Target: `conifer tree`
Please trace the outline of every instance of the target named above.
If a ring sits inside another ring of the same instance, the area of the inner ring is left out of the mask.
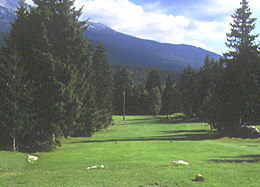
[[[123,94],[125,90],[126,96],[126,111],[129,115],[129,113],[131,110],[131,108],[127,107],[131,105],[131,104],[133,88],[133,84],[131,79],[130,78],[130,73],[124,68],[119,65],[121,64],[118,64],[113,75],[114,91],[113,96],[113,100],[114,114],[122,114],[123,108]]]
[[[221,131],[226,131],[231,132],[240,127],[242,124],[251,123],[259,120],[259,99],[256,98],[259,97],[259,62],[260,64],[259,55],[259,45],[255,44],[255,39],[259,36],[251,34],[255,27],[256,18],[251,18],[252,13],[246,0],[242,0],[240,9],[239,7],[232,16],[233,20],[231,24],[231,32],[227,34],[227,40],[226,44],[230,51],[224,54],[226,63],[226,67],[223,73],[223,76],[220,80],[214,92],[215,96],[212,102],[214,103],[215,107],[214,112],[216,113],[210,119],[213,127]],[[225,113],[222,111],[225,109]]]
[[[158,87],[160,90],[161,84],[161,80],[158,70],[156,68],[152,68],[149,73],[148,77],[147,78],[145,87],[149,94],[152,90],[152,89]]]
[[[160,91],[158,87],[155,87],[154,89],[153,87],[149,95],[149,112],[151,115],[155,115],[159,114],[159,113],[161,109],[161,96]]]
[[[97,46],[93,56],[93,62],[94,78],[94,82],[96,101],[95,106],[97,107],[97,111],[96,111],[98,119],[98,124],[100,125],[96,126],[97,131],[98,129],[106,127],[110,125],[112,120],[112,87],[113,87],[112,83],[112,79],[110,74],[111,72],[107,57],[106,58],[105,49],[101,41]]]
[[[0,125],[1,129],[0,144],[0,149],[9,149],[12,147],[13,152],[18,149],[22,150],[27,146],[24,144],[26,137],[31,135],[31,131],[34,127],[34,113],[31,108],[32,103],[33,99],[32,95],[34,91],[33,85],[31,81],[26,79],[27,74],[21,66],[21,62],[18,54],[15,48],[9,50],[8,54],[4,55],[1,53],[0,59],[1,75],[0,73],[1,91],[1,103],[0,114],[1,118]]]
[[[190,117],[194,117],[194,115],[196,115],[198,110],[197,93],[197,71],[191,68],[190,64],[187,68],[185,68],[181,76],[178,87],[179,87],[180,92],[181,96],[180,101],[181,99],[181,106],[182,110],[186,116]]]
[[[76,135],[87,136],[91,135],[95,130],[94,126],[96,118],[95,111],[95,92],[93,84],[93,72],[92,59],[93,51],[89,50],[91,44],[84,37],[84,31],[86,30],[85,21],[82,22],[78,20],[82,9],[76,10],[73,6],[74,1],[68,0],[59,1],[55,0],[48,1],[42,0],[34,0],[35,6],[28,8],[27,4],[21,1],[20,6],[17,11],[17,17],[12,25],[10,36],[8,39],[7,46],[2,50],[11,51],[15,42],[17,51],[21,59],[21,67],[26,73],[26,79],[34,83],[34,90],[32,96],[32,104],[30,110],[35,111],[34,120],[35,125],[31,130],[31,134],[24,141],[25,147],[20,146],[20,150],[25,151],[47,151],[52,149],[58,142],[60,136]],[[4,59],[8,53],[3,52]]]
[[[173,80],[171,78],[170,74],[168,74],[168,77],[166,81],[166,86],[162,95],[162,107],[161,112],[162,114],[166,114],[167,116],[171,115],[174,111],[175,105],[175,99],[177,98],[174,98],[175,94],[174,84],[175,84]]]

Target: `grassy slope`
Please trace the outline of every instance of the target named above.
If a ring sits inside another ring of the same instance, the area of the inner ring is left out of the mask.
[[[0,176],[1,186],[14,186],[18,185],[31,186],[149,186],[157,184],[161,186],[259,186],[260,179],[256,177],[260,171],[260,139],[251,140],[249,139],[243,140],[239,139],[221,138],[209,130],[209,127],[202,123],[189,122],[178,120],[171,120],[170,122],[161,117],[143,116],[128,116],[126,121],[122,122],[122,117],[114,116],[115,125],[106,130],[96,133],[92,138],[71,138],[63,140],[63,145],[55,151],[50,153],[36,153],[40,160],[33,164],[28,163],[26,159],[26,154],[20,153],[0,152]],[[188,166],[171,166],[171,160],[182,160],[190,162]],[[197,182],[192,181],[199,172],[205,176],[205,182]],[[95,169],[87,170],[87,166],[100,165],[102,164],[106,167],[103,169]]]

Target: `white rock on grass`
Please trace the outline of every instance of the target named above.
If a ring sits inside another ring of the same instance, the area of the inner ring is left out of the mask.
[[[88,170],[91,169],[104,168],[105,166],[104,165],[100,165],[100,167],[97,166],[97,165],[93,165],[95,166],[87,167]]]
[[[172,163],[172,164],[177,165],[188,165],[189,163],[185,161],[181,160],[175,161],[177,160],[173,160]]]
[[[28,162],[33,163],[38,160],[38,157],[37,156],[29,155],[28,156]]]

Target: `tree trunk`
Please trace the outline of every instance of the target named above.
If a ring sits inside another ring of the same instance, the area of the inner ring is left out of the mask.
[[[15,132],[15,128],[14,127],[13,140],[13,152],[17,151],[16,150],[16,143],[15,136],[16,136]]]

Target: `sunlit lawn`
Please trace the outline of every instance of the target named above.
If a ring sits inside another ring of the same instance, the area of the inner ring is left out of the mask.
[[[0,186],[104,186],[174,186],[259,186],[260,180],[258,176],[260,172],[260,139],[234,139],[218,136],[214,131],[210,131],[210,127],[207,124],[196,121],[190,120],[185,121],[179,118],[174,118],[169,121],[165,117],[159,116],[127,116],[124,123],[121,116],[114,116],[115,125],[106,130],[95,133],[93,137],[89,138],[70,138],[62,140],[62,146],[53,152],[47,153],[33,153],[39,157],[38,161],[32,164],[27,162],[27,154],[22,153],[0,152]],[[189,165],[185,165],[175,166],[170,163],[174,160],[183,160],[189,162]],[[199,173],[203,175],[205,179],[203,182],[194,181],[195,177]],[[96,169],[86,169],[95,165],[100,166]],[[104,164],[104,168],[99,167]]]

